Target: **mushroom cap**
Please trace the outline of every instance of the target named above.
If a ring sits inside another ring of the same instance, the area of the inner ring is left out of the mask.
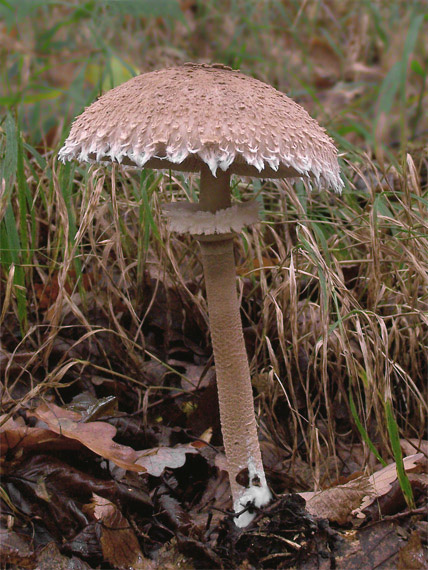
[[[309,177],[319,186],[332,187],[339,192],[344,184],[340,177],[335,145],[324,129],[297,103],[271,86],[220,64],[185,64],[139,75],[104,94],[76,118],[59,156],[62,161],[74,159],[91,162],[109,160],[134,166],[197,172],[206,163],[214,176],[218,168],[236,175],[262,178]]]

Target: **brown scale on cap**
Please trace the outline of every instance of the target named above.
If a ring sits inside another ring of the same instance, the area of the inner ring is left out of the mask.
[[[215,176],[218,168],[236,175],[270,178],[305,176],[312,178],[317,184],[340,191],[343,185],[339,175],[336,149],[332,140],[301,106],[271,86],[222,65],[185,64],[180,66],[142,74],[109,91],[97,100],[76,119],[59,157],[63,160],[77,159],[83,161],[111,160],[140,167],[173,169],[191,172],[201,170],[201,163],[206,163]]]

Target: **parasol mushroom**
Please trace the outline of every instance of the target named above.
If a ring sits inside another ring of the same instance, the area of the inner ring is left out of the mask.
[[[189,64],[142,74],[107,92],[85,110],[74,122],[59,156],[62,161],[76,159],[82,161],[112,161],[142,168],[167,169],[200,173],[199,204],[169,204],[165,210],[171,230],[194,235],[200,243],[205,280],[211,336],[215,362],[221,424],[237,526],[246,527],[254,517],[252,506],[260,507],[268,503],[271,497],[264,472],[257,432],[249,365],[245,347],[236,288],[236,273],[233,249],[234,233],[258,220],[258,206],[253,202],[231,205],[230,175],[264,178],[306,177],[319,186],[333,187],[339,193],[342,188],[336,149],[333,142],[322,128],[295,102],[269,85],[220,64]],[[247,476],[248,484],[241,475],[244,470]]]

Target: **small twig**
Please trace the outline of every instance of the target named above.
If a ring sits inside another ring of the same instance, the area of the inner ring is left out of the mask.
[[[303,546],[282,536],[276,534],[270,533],[272,534],[255,531],[254,532],[248,531],[247,535],[248,534],[254,536],[259,536],[267,538],[273,538],[286,544],[295,550],[299,551],[302,547]]]
[[[397,513],[393,515],[388,515],[381,518],[379,520],[373,521],[365,526],[364,528],[368,528],[377,524],[387,521],[394,520],[405,517],[410,516],[422,514],[428,514],[428,506],[424,506],[418,508],[409,510],[404,512]]]
[[[208,508],[209,510],[213,510],[219,512],[223,514],[231,517],[235,517],[236,515],[237,514],[233,511],[223,509],[213,506],[209,506]]]

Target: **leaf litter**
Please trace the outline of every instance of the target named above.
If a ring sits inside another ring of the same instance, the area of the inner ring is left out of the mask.
[[[80,396],[72,406],[62,407],[45,401],[23,416],[6,420],[0,431],[2,451],[11,457],[11,464],[3,462],[4,482],[2,502],[15,524],[1,527],[1,554],[9,563],[24,568],[47,567],[44,561],[48,551],[66,568],[89,568],[103,560],[113,568],[153,569],[163,565],[181,563],[211,568],[232,567],[286,568],[292,565],[303,568],[330,568],[333,561],[346,563],[348,568],[375,568],[378,562],[393,556],[403,565],[409,560],[422,561],[420,535],[402,526],[401,532],[412,538],[407,544],[397,533],[397,526],[387,521],[382,525],[370,506],[387,497],[392,501],[384,513],[399,512],[405,507],[392,490],[397,481],[395,465],[391,464],[368,477],[360,476],[319,492],[303,492],[299,495],[278,495],[271,505],[260,511],[250,528],[238,530],[227,512],[231,509],[225,459],[210,444],[210,433],[193,442],[179,443],[186,433],[176,428],[145,426],[138,420],[119,413],[108,399],[100,399],[98,407],[93,398]],[[423,477],[419,483],[420,497],[428,488],[426,463],[422,452],[403,459],[408,473]],[[117,433],[122,440],[145,441],[147,446],[157,441],[160,445],[137,449],[114,442]],[[279,461],[273,456],[266,462],[282,472],[288,460]],[[371,545],[376,536],[379,542],[375,558],[362,551]],[[363,520],[378,521],[376,532],[367,533]],[[87,403],[87,413],[76,411],[83,402]],[[341,529],[354,528],[353,539]],[[53,548],[58,539],[64,543],[59,551]],[[15,505],[18,511],[12,511],[8,505]]]

